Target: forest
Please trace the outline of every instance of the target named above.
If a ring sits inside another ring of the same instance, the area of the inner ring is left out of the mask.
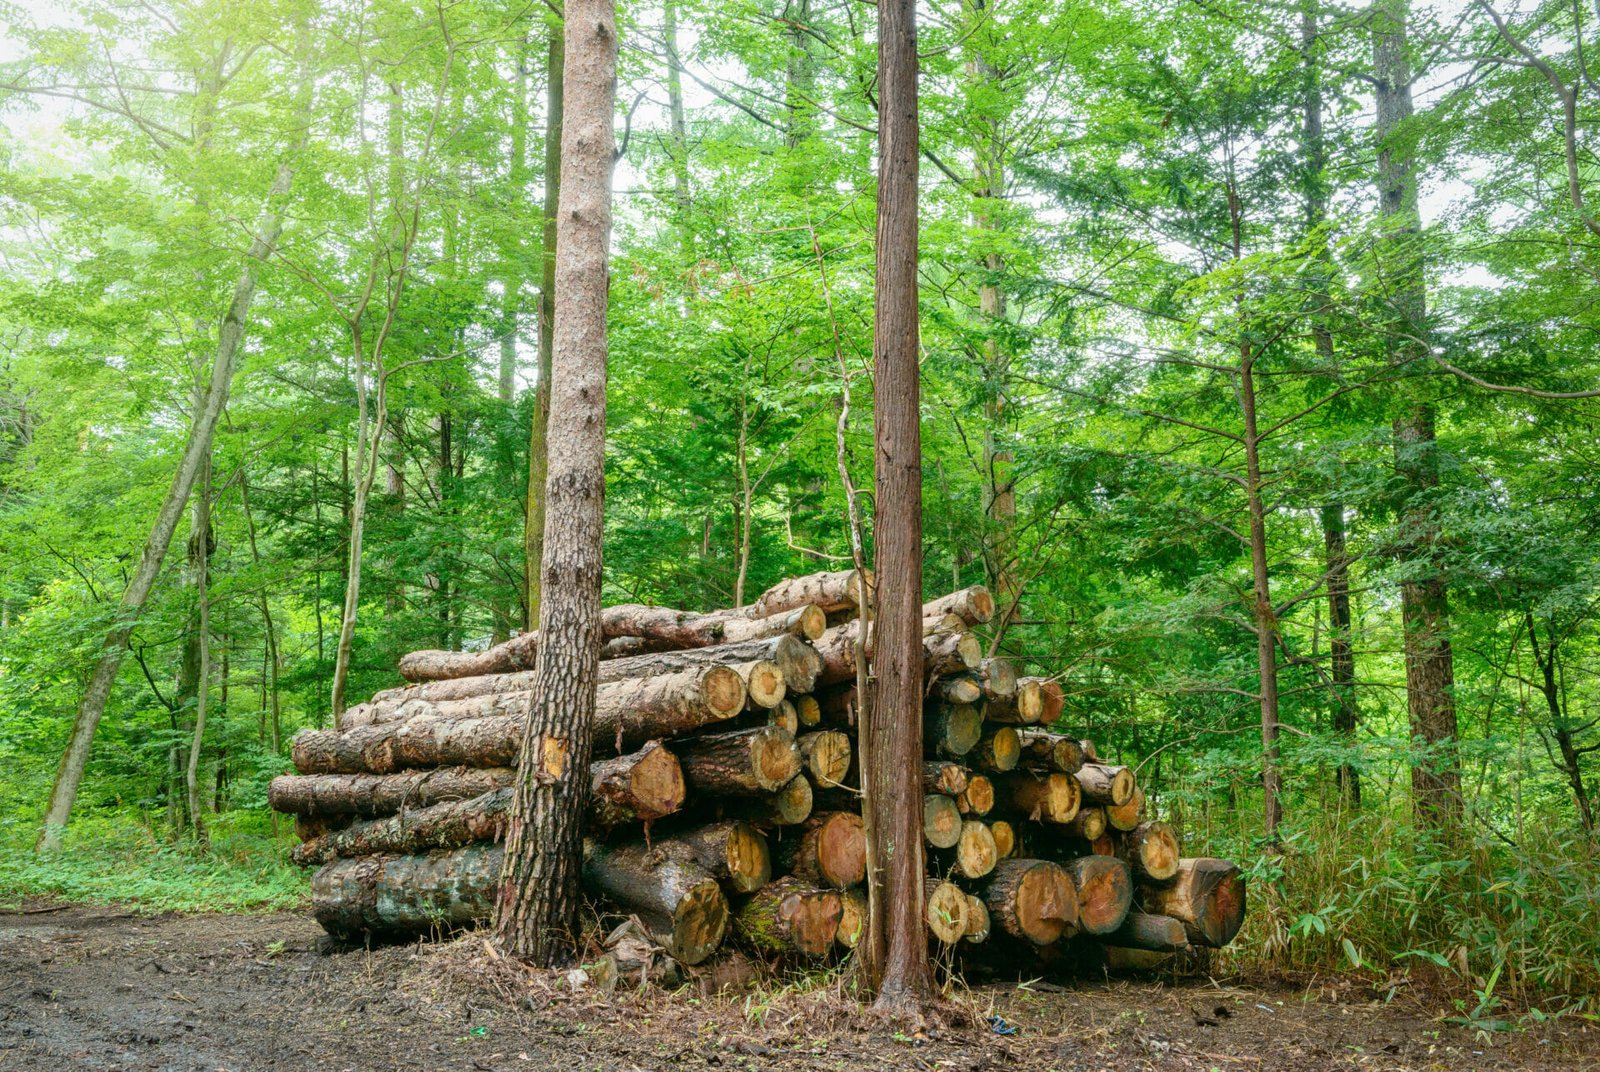
[[[1600,8],[1579,1],[930,0],[917,5],[916,343],[920,384],[923,587],[930,596],[984,584],[996,598],[983,649],[1062,687],[1062,728],[1091,728],[1101,755],[1134,768],[1151,807],[1200,854],[1237,860],[1250,882],[1250,915],[1222,961],[1230,970],[1349,975],[1390,994],[1414,975],[1432,980],[1468,1025],[1494,1031],[1526,1013],[1600,1013],[1600,58]],[[0,905],[35,896],[240,910],[303,905],[307,880],[287,860],[294,833],[266,804],[298,731],[331,728],[417,649],[477,653],[538,625],[554,301],[563,57],[560,5],[519,0],[85,0],[0,4]],[[747,605],[780,579],[849,567],[874,544],[874,300],[880,123],[879,6],[846,0],[631,0],[619,7],[604,463],[603,601],[705,611]]]

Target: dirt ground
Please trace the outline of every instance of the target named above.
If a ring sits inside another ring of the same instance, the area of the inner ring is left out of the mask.
[[[696,997],[694,989],[611,996],[569,992],[559,978],[488,959],[481,939],[469,937],[450,944],[326,953],[308,915],[137,915],[116,909],[43,906],[0,915],[0,1071],[60,1069],[206,1072],[259,1070],[503,1070],[825,1072],[877,1068],[947,1072],[1079,1070],[1572,1069],[1600,1069],[1600,1026],[1569,1019],[1483,1039],[1400,1002],[1384,1005],[1363,994],[1312,994],[1301,987],[1243,988],[1212,983],[1086,983],[1020,993],[1015,987],[979,986],[959,996],[970,1023],[909,1038],[864,1020],[827,992],[783,993],[771,986],[733,997]],[[988,1015],[1000,1015],[1015,1034],[996,1034]]]

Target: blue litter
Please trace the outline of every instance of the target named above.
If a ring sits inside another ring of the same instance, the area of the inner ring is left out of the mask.
[[[1009,1024],[1001,1017],[997,1015],[993,1015],[987,1018],[994,1034],[1005,1036],[1012,1036],[1018,1034],[1018,1028]]]

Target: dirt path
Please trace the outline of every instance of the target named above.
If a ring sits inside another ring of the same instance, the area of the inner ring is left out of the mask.
[[[519,1069],[845,1072],[866,1067],[946,1072],[1079,1070],[1592,1069],[1600,1066],[1600,1028],[1567,1022],[1484,1041],[1413,1012],[1377,1004],[1312,1001],[1299,992],[1189,986],[1093,984],[1030,994],[999,987],[973,990],[963,1002],[981,1013],[999,1013],[1018,1033],[1002,1037],[985,1025],[908,1040],[849,1021],[842,1004],[818,995],[701,1000],[682,994],[604,1000],[566,995],[503,964],[484,972],[480,942],[319,955],[319,929],[305,916],[141,916],[101,907],[0,915],[0,1071],[61,1069],[196,1072],[282,1070],[514,1070]]]

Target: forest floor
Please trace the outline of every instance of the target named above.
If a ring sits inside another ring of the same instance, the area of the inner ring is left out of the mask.
[[[283,1070],[562,1070],[722,1072],[843,1072],[873,1066],[934,1072],[1114,1070],[1573,1069],[1600,1068],[1600,1026],[1561,1019],[1488,1036],[1447,1025],[1412,999],[1382,1004],[1370,992],[1267,985],[1090,983],[1025,991],[1010,987],[975,987],[959,997],[972,1023],[911,1038],[866,1022],[828,992],[759,991],[733,998],[696,998],[691,990],[605,997],[567,991],[556,976],[524,972],[485,954],[482,939],[326,954],[310,915],[134,914],[119,908],[42,905],[0,915],[0,1070],[157,1070],[161,1072]],[[1017,1033],[998,1035],[983,1018],[999,1014]]]

